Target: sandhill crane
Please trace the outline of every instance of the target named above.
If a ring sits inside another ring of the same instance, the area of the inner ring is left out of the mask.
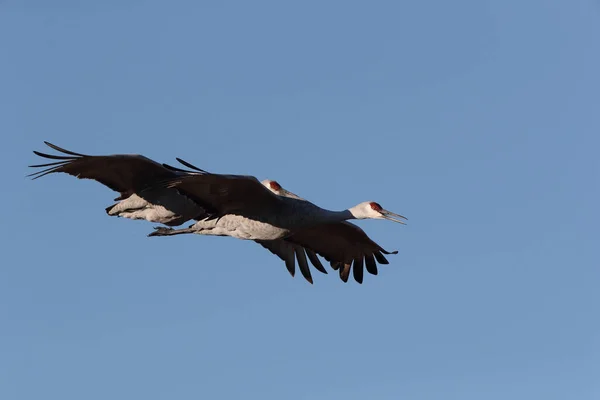
[[[295,263],[297,259],[300,272],[307,281],[312,284],[313,280],[308,263],[307,258],[318,271],[327,275],[327,271],[323,266],[315,252],[309,249],[283,239],[275,240],[256,240],[254,241],[267,249],[284,261],[287,269],[293,278],[295,274]],[[240,219],[236,216],[225,215],[217,220],[215,219],[202,220],[186,229],[175,230],[171,228],[156,227],[154,232],[147,236],[168,236],[189,233],[195,233],[214,236],[231,236],[231,230],[226,228],[235,225]],[[277,195],[301,199],[300,197],[282,188],[276,181],[265,179],[261,183],[268,189]],[[207,172],[179,158],[176,158],[179,162],[192,170],[186,170],[166,164],[162,164],[167,168],[177,172],[186,174],[205,173]]]
[[[295,251],[301,271],[306,278],[309,273],[304,252],[308,255],[313,265],[318,269],[320,263],[315,253],[319,254],[329,261],[332,267],[339,271],[340,277],[345,283],[348,279],[351,268],[354,264],[353,273],[356,282],[363,283],[363,269],[365,265],[368,272],[377,275],[377,264],[375,260],[382,264],[388,264],[388,261],[383,254],[394,254],[398,252],[388,252],[369,238],[364,231],[357,226],[345,221],[320,223],[305,226],[294,230],[284,241],[252,238],[268,249],[275,248],[284,253],[293,262],[293,253],[290,257],[291,249]],[[202,220],[185,229],[176,229],[159,227],[149,236],[162,236],[192,233],[207,235],[223,235],[237,237],[243,239],[248,239],[244,225],[248,223],[248,219],[239,215],[228,214],[222,218]],[[309,206],[317,207],[311,203],[284,189],[275,181],[266,180],[260,183],[272,192],[286,198],[304,202]],[[180,162],[201,172],[201,170],[187,162],[177,159]],[[382,208],[375,202],[372,207]],[[394,218],[395,222],[404,223]],[[404,217],[389,213],[400,218]],[[282,247],[288,250],[282,251]]]
[[[175,227],[191,219],[204,219],[210,215],[200,206],[185,196],[180,195],[175,189],[156,186],[155,182],[191,173],[203,173],[206,172],[192,165],[183,163],[195,171],[187,171],[164,164],[160,164],[144,156],[123,154],[103,156],[94,156],[77,153],[64,149],[48,142],[43,143],[63,155],[54,155],[33,151],[37,155],[44,158],[59,161],[43,164],[31,165],[30,167],[42,169],[28,175],[36,179],[51,173],[63,172],[79,178],[95,180],[121,194],[115,199],[117,203],[106,208],[107,214],[130,219],[142,219]],[[314,253],[299,246],[278,240],[260,244],[282,259],[291,275],[295,275],[295,266],[294,255],[296,255],[301,273],[312,284],[312,278],[306,259],[306,254],[317,270],[327,273]]]
[[[290,235],[297,230],[327,223],[335,223],[353,219],[384,219],[403,224],[405,217],[384,209],[377,202],[367,201],[342,211],[333,211],[321,208],[310,202],[296,198],[279,196],[267,189],[254,176],[215,174],[207,172],[180,176],[164,182],[164,187],[177,189],[179,193],[190,198],[212,214],[209,220],[217,219],[230,214],[230,219],[219,228],[227,231],[228,236],[244,239],[259,240],[269,240],[280,239]]]
[[[195,218],[203,218],[207,216],[206,211],[188,197],[180,195],[176,189],[152,186],[155,182],[180,176],[186,173],[168,168],[144,156],[123,154],[103,156],[91,156],[73,152],[59,147],[48,142],[44,142],[47,146],[65,155],[53,155],[34,151],[35,154],[41,157],[58,161],[45,164],[31,165],[30,167],[43,169],[28,175],[36,179],[51,173],[62,172],[72,175],[78,178],[91,179],[99,182],[120,194],[116,199],[117,203],[106,208],[107,214],[131,219],[142,219],[171,226],[176,226]]]

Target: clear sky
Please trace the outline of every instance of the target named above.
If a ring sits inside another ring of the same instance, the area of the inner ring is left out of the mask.
[[[600,212],[600,4],[596,1],[521,0],[391,1],[110,1],[98,2],[7,0],[0,2],[0,120],[3,187],[0,284],[0,399],[315,399],[575,399],[600,399],[600,259],[598,255]],[[213,172],[249,174],[277,180],[286,188],[325,207],[339,210],[370,199],[410,218],[407,227],[381,220],[358,223],[384,248],[400,250],[378,276],[366,275],[364,284],[342,283],[336,275],[314,273],[315,285],[290,277],[281,261],[256,244],[228,238],[199,237],[147,238],[154,224],[108,217],[103,210],[117,194],[97,183],[57,174],[30,182],[27,165],[40,162],[30,151],[46,149],[43,139],[77,152],[95,154],[140,153],[165,163],[179,156]]]

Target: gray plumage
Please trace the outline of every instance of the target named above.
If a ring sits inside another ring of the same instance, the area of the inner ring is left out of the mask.
[[[239,209],[230,209],[229,212],[247,215],[227,214],[218,219],[198,221],[187,229],[171,229],[159,228],[150,236],[161,236],[194,233],[204,235],[222,235],[236,237],[242,239],[253,239],[280,256],[288,266],[293,264],[295,250],[301,271],[305,277],[311,272],[303,273],[303,268],[307,268],[306,255],[317,269],[320,263],[315,254],[322,255],[339,274],[341,279],[346,283],[352,270],[356,281],[362,284],[365,264],[368,272],[374,275],[378,273],[376,260],[381,264],[389,264],[384,254],[396,254],[397,251],[389,252],[370,239],[362,229],[351,223],[338,220],[352,214],[352,211],[332,212],[325,210],[302,198],[282,188],[277,182],[265,180],[261,185],[282,200],[283,206],[271,202],[272,207],[289,207],[288,212],[295,215],[301,214],[305,218],[285,219],[286,214],[282,212],[267,222],[257,222],[251,214]],[[228,201],[235,202],[235,191],[227,192]],[[206,198],[216,197],[209,187],[202,189],[209,193]],[[269,238],[272,233],[274,239],[279,239],[280,233],[285,240],[274,240]],[[297,223],[293,229],[283,224]],[[239,177],[234,178],[254,180],[254,177]],[[323,223],[315,223],[312,218],[320,219]],[[253,213],[259,212],[254,209]]]

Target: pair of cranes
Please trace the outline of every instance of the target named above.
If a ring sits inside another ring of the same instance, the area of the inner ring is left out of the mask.
[[[252,176],[214,174],[201,169],[181,159],[177,159],[186,169],[161,164],[141,155],[120,154],[104,156],[94,156],[77,153],[61,148],[48,142],[43,143],[62,154],[57,155],[33,151],[39,157],[57,161],[29,166],[41,169],[29,175],[36,179],[51,173],[63,172],[79,178],[96,180],[121,195],[115,199],[116,203],[106,208],[106,214],[131,219],[141,219],[167,226],[157,228],[148,236],[168,236],[193,233],[202,235],[225,236],[254,241],[282,259],[291,275],[294,276],[296,259],[301,273],[308,282],[313,283],[308,261],[320,272],[327,273],[318,256],[326,259],[344,282],[348,280],[351,270],[356,281],[362,284],[365,266],[368,273],[378,275],[377,264],[389,264],[384,255],[398,253],[387,251],[370,239],[362,229],[346,220],[355,219],[384,219],[404,224],[405,217],[385,210],[376,202],[364,202],[343,211],[326,210],[284,189],[276,181],[268,180],[260,181]],[[187,228],[174,229],[188,221],[196,221]]]

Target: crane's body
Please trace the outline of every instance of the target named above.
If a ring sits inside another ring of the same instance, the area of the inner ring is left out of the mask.
[[[239,239],[246,240],[275,240],[283,238],[289,234],[290,229],[280,228],[268,223],[262,222],[238,215],[227,215],[214,219],[205,219],[198,221],[189,227],[178,229],[159,227],[149,236],[169,236],[183,234],[194,234],[214,236],[228,236]]]
[[[276,181],[265,180],[260,183],[273,193],[280,197],[287,213],[273,214],[270,218],[252,217],[232,214],[228,214],[218,218],[205,218],[196,222],[187,228],[175,229],[171,228],[157,227],[150,236],[169,236],[183,234],[192,234],[222,236],[230,236],[238,239],[268,241],[285,238],[295,229],[315,224],[311,215],[329,215],[326,211],[292,193],[285,190]]]
[[[151,222],[164,224],[170,226],[178,226],[194,218],[204,214],[204,210],[195,203],[186,197],[178,194],[175,190],[161,188],[160,190],[152,189],[142,190],[139,195],[135,193],[111,206],[105,209],[108,215],[135,220],[145,220]]]
[[[203,235],[229,236],[240,239],[249,240],[260,240],[265,241],[285,238],[296,230],[321,224],[334,223],[356,218],[353,214],[353,209],[342,211],[331,211],[323,209],[308,201],[301,198],[290,192],[278,195],[279,199],[278,209],[276,213],[257,215],[249,213],[245,215],[227,214],[217,218],[209,217],[198,221],[187,228],[179,229],[173,229],[157,228],[152,236],[174,235],[192,233]],[[268,189],[277,194],[270,186],[264,185]]]
[[[322,255],[330,262],[333,269],[338,271],[341,279],[346,283],[352,269],[356,282],[363,283],[363,266],[370,274],[377,275],[377,263],[388,264],[387,260],[383,254],[394,254],[398,252],[388,252],[371,240],[362,229],[346,221],[336,221],[337,218],[344,218],[347,213],[353,214],[351,209],[345,212],[332,212],[324,210],[295,194],[282,188],[276,181],[266,180],[261,182],[268,190],[284,199],[291,199],[294,207],[304,207],[310,211],[316,210],[317,215],[327,214],[333,221],[324,222],[317,224],[307,222],[305,226],[289,230],[283,239],[257,239],[255,235],[263,233],[274,225],[255,226],[253,219],[234,215],[227,215],[217,220],[201,220],[187,228],[181,229],[158,227],[148,236],[166,236],[188,234],[230,236],[242,239],[253,239],[285,261],[289,271],[293,276],[295,255],[304,277],[312,283],[311,277],[306,258],[308,256],[312,264],[321,272],[325,272],[315,253]]]

